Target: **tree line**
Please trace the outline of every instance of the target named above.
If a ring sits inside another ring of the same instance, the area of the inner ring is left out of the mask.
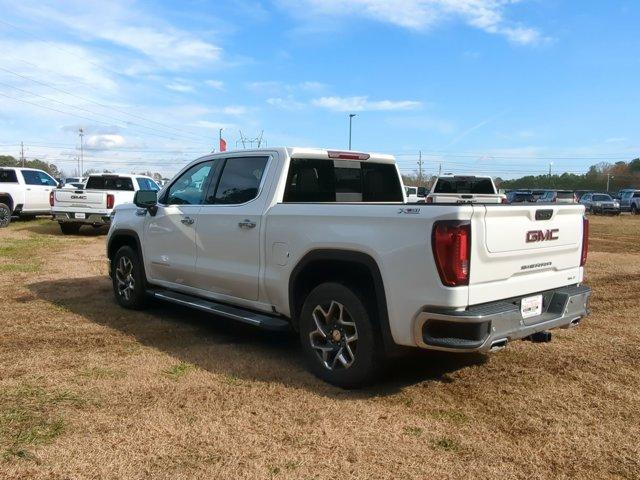
[[[628,162],[621,161],[614,163],[603,162],[591,166],[585,174],[575,174],[571,173],[535,175],[524,176],[519,178],[505,180],[500,177],[495,177],[494,181],[497,187],[505,190],[522,189],[557,189],[606,191],[615,192],[624,188],[640,188],[640,157]],[[421,181],[417,172],[410,174],[403,174],[402,178],[405,185],[430,187],[436,176],[424,176]]]
[[[55,178],[59,178],[77,175],[67,175],[54,164],[39,159],[25,160],[24,163],[20,160],[12,156],[4,155],[0,155],[0,167],[22,167],[42,170],[48,173]],[[145,171],[143,172],[135,172],[135,173],[148,176],[156,180],[162,180],[163,176],[158,172]],[[113,171],[105,169],[101,170],[95,169],[89,169],[84,172],[83,177],[86,177],[91,174],[100,173],[114,173]]]

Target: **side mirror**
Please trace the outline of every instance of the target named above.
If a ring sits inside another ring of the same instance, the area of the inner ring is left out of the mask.
[[[133,202],[137,207],[146,209],[150,212],[152,216],[156,214],[157,210],[157,192],[152,190],[139,190],[134,194],[134,198]]]
[[[427,193],[427,191],[426,187],[418,187],[417,192],[417,196],[420,197],[426,197]]]

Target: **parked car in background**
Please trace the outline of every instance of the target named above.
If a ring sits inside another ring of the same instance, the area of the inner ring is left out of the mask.
[[[69,184],[83,184],[87,181],[85,177],[67,177],[62,179],[62,183],[64,187],[65,185]]]
[[[51,192],[50,201],[54,220],[58,222],[63,234],[76,234],[83,225],[90,225],[97,228],[109,224],[111,212],[119,204],[132,202],[136,191],[143,190],[158,191],[159,187],[153,179],[142,175],[108,173],[110,174],[96,174],[88,176],[85,187],[77,190],[69,189],[58,189]]]
[[[18,216],[22,218],[29,218],[38,215],[49,215],[51,211],[49,200],[50,192],[58,187],[58,182],[49,174],[42,170],[27,168],[0,167],[0,227],[6,227],[10,222],[11,216]]]
[[[575,192],[574,190],[574,194],[577,202],[580,202],[581,199],[583,195],[584,195],[587,193],[595,193],[591,190],[576,190]]]
[[[569,190],[548,190],[536,200],[539,202],[556,203],[567,204],[572,203],[576,203],[576,200],[574,192]]]
[[[426,203],[480,203],[495,204],[506,203],[506,195],[499,194],[491,177],[487,176],[444,175],[437,178],[426,198]]]
[[[407,207],[401,177],[393,156],[303,148],[275,148],[211,154],[189,163],[161,192],[136,191],[134,203],[116,206],[106,242],[114,297],[123,308],[142,308],[148,296],[267,329],[297,331],[308,367],[322,379],[345,388],[372,382],[388,355],[401,353],[407,347],[454,352],[486,352],[504,347],[507,343],[548,329],[575,327],[586,313],[590,289],[582,283],[588,245],[588,222],[580,205],[553,205],[424,204]]]
[[[530,191],[511,191],[506,194],[507,203],[535,203],[535,199]]]
[[[412,186],[405,186],[406,198],[407,203],[425,203],[425,195],[424,188]]]
[[[632,202],[631,201],[635,194],[640,191],[640,190],[636,189],[623,189],[618,192],[618,198],[620,203],[620,207],[621,211],[631,211],[631,206]]]
[[[620,214],[620,203],[608,194],[600,193],[587,193],[581,197],[580,203],[584,205],[586,210],[591,213],[596,214],[596,213],[618,215]]]
[[[630,200],[630,212],[635,215],[636,215],[640,214],[640,190],[635,190],[637,191],[634,191],[632,196]]]

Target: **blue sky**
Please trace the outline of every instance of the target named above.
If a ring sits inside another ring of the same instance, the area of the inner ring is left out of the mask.
[[[353,149],[396,153],[403,171],[413,171],[420,150],[428,173],[436,172],[442,162],[444,171],[485,173],[509,177],[552,170],[580,172],[601,161],[629,160],[640,155],[640,54],[640,5],[637,1],[483,0],[315,0],[150,2],[119,0],[106,2],[66,1],[0,1],[0,153],[18,155],[20,140],[25,142],[28,157],[46,158],[72,173],[78,146],[77,128],[86,130],[86,168],[159,171],[169,176],[192,159],[217,147],[218,127],[233,149],[241,131],[253,139],[263,130],[268,145],[293,145],[346,148],[349,112],[358,114],[353,123]]]

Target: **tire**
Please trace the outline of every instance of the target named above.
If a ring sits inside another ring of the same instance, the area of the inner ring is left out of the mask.
[[[78,234],[80,229],[81,225],[76,223],[60,223],[60,227],[63,234],[66,235]]]
[[[11,220],[11,210],[8,205],[4,204],[5,203],[0,203],[0,228],[3,228],[8,226]]]
[[[138,254],[135,250],[128,246],[122,246],[116,253],[113,259],[112,267],[112,284],[115,297],[118,304],[125,308],[138,310],[146,307],[147,299],[145,289],[145,280],[143,267]]]
[[[306,298],[299,319],[300,340],[305,359],[311,371],[319,378],[331,384],[344,388],[357,388],[372,383],[382,371],[384,364],[384,358],[382,340],[377,324],[373,323],[371,314],[364,296],[344,285],[336,283],[324,283],[315,288]]]
[[[638,214],[638,210],[635,204],[632,204],[630,210],[630,211],[632,215],[636,215]]]

